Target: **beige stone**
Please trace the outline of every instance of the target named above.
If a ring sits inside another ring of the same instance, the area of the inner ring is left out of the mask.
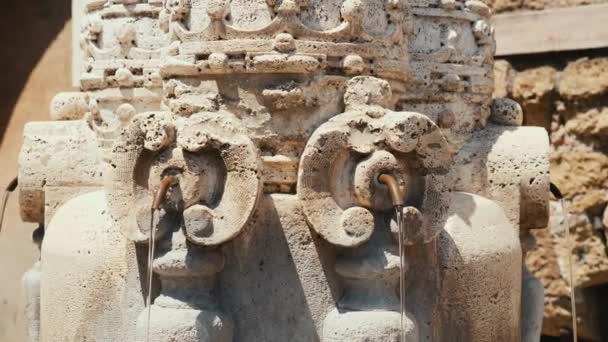
[[[545,292],[544,317],[542,331],[544,335],[553,336],[561,336],[564,330],[571,330],[572,318],[570,300],[570,288],[566,273],[562,273],[562,265],[567,267],[567,261],[564,254],[557,254],[554,245],[559,244],[563,245],[567,243],[564,239],[563,228],[559,226],[559,219],[552,221],[557,225],[554,230],[537,230],[532,233],[536,242],[534,247],[527,253],[526,264],[532,271],[534,276],[542,282]],[[599,340],[599,322],[600,318],[598,308],[596,304],[599,300],[597,291],[591,288],[577,290],[577,308],[579,337],[591,340]],[[558,234],[562,237],[556,236],[553,232],[563,230]]]
[[[489,7],[479,1],[430,3],[393,0],[151,1],[91,1],[74,2],[76,18],[80,93],[59,94],[52,106],[53,122],[28,124],[20,165],[22,214],[27,220],[48,224],[41,260],[40,333],[48,341],[104,340],[115,341],[144,340],[149,327],[152,341],[397,341],[402,331],[410,340],[447,341],[533,341],[538,339],[539,294],[522,275],[522,251],[519,238],[529,229],[545,226],[548,218],[549,144],[545,130],[520,126],[524,116],[519,104],[507,99],[492,99],[494,39]],[[142,300],[147,293],[146,266],[154,272],[150,327]],[[407,313],[400,328],[400,302]],[[153,246],[149,264],[141,255]],[[388,176],[395,184],[389,189],[381,177]]]
[[[572,313],[570,302],[569,259],[569,254],[573,252],[573,257],[575,273],[577,310],[579,337],[594,341],[601,341],[601,300],[602,292],[597,285],[606,283],[605,247],[602,241],[601,232],[594,229],[586,215],[576,214],[571,214],[569,220],[575,248],[570,248],[564,229],[562,215],[558,205],[554,205],[550,230],[540,230],[533,232],[536,239],[536,245],[528,254],[526,262],[536,277],[541,280],[545,288],[545,304],[543,328],[543,334],[551,336],[561,336],[564,330],[571,329]]]
[[[608,58],[583,58],[569,64],[564,70],[561,75],[557,88],[561,96],[566,100],[577,101],[594,99],[600,96],[605,95],[608,90]]]
[[[513,78],[516,73],[509,62],[505,60],[497,60],[494,65],[494,91],[492,95],[493,98],[505,98],[510,96],[512,92]]]
[[[581,137],[583,139],[602,139],[608,137],[608,107],[601,107],[597,108],[593,108],[587,111],[579,113],[568,120],[565,126],[567,132]]]
[[[559,185],[566,198],[571,201],[571,210],[579,213],[592,208],[602,207],[608,200],[605,191],[608,181],[608,157],[603,153],[595,151],[589,151],[573,149],[574,150],[558,150],[553,153],[551,157],[551,162],[552,172],[551,177],[553,182]]]
[[[546,66],[526,70],[519,73],[514,77],[513,84],[513,98],[520,103],[523,109],[525,118],[525,124],[529,126],[538,126],[548,128],[550,127],[555,85],[556,70],[552,67]]]
[[[594,74],[602,64],[601,58],[587,60],[571,61],[563,72],[550,67],[530,68],[516,73],[505,64],[495,68],[497,91],[508,94],[512,92],[524,109],[532,107],[534,111],[525,113],[527,123],[539,122],[551,129],[553,147],[551,153],[551,179],[561,190],[566,197],[566,202],[570,210],[571,231],[575,242],[574,248],[569,248],[559,217],[559,210],[553,210],[554,218],[549,228],[552,232],[532,231],[537,243],[529,249],[527,260],[528,269],[544,286],[545,298],[545,317],[542,328],[543,334],[559,337],[564,329],[570,329],[571,318],[568,256],[574,254],[580,336],[593,341],[599,341],[599,312],[596,303],[600,294],[597,289],[606,283],[605,246],[602,218],[608,199],[606,190],[606,160],[603,141],[605,137],[605,110],[598,85],[602,76]],[[562,85],[582,84],[582,92],[570,95],[562,92]],[[497,122],[493,114],[501,99],[493,104],[492,122]],[[589,83],[575,75],[585,73]],[[504,69],[509,70],[510,78],[506,77]],[[501,104],[498,108],[509,108]],[[509,118],[503,114],[500,118]]]
[[[491,5],[493,9],[496,13],[512,11],[521,8],[524,3],[524,0],[494,0]]]
[[[11,3],[2,14],[2,21],[7,25],[15,25],[20,27],[18,35],[9,30],[2,38],[5,53],[0,58],[7,71],[3,76],[2,89],[3,96],[0,105],[0,154],[2,158],[0,174],[0,188],[6,185],[17,175],[17,159],[23,140],[23,128],[26,122],[48,120],[49,114],[48,109],[52,99],[57,93],[70,90],[70,42],[69,5],[65,2],[37,1]],[[18,196],[15,192],[9,201],[4,222],[4,227],[0,236],[0,268],[2,272],[2,283],[0,293],[0,341],[26,341],[26,327],[24,315],[24,290],[21,279],[24,274],[38,259],[39,254],[36,247],[32,242],[32,233],[38,225],[21,221],[18,206]]]
[[[488,5],[497,13],[503,13],[516,12],[526,10],[540,11],[540,10],[552,8],[560,8],[591,5],[596,4],[605,3],[605,0],[553,0],[549,1],[543,0],[525,0],[521,1],[505,0],[489,0]]]

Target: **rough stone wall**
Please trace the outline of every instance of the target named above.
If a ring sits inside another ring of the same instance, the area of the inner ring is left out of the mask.
[[[580,57],[584,52],[529,58],[513,58],[510,63],[504,60],[497,62],[495,67],[496,87],[494,97],[511,97],[520,103],[524,111],[526,125],[543,126],[550,132],[552,141],[551,170],[552,181],[559,186],[565,196],[570,214],[569,219],[570,231],[575,241],[574,248],[569,249],[562,220],[561,209],[558,203],[553,203],[550,229],[533,231],[536,242],[528,254],[527,263],[534,275],[542,280],[546,293],[545,320],[542,332],[547,335],[558,336],[571,327],[571,311],[569,297],[569,279],[568,256],[572,251],[574,260],[580,335],[591,340],[601,341],[600,315],[606,296],[605,285],[608,281],[608,257],[606,245],[606,230],[608,226],[608,133],[608,51],[594,51],[591,57]]]

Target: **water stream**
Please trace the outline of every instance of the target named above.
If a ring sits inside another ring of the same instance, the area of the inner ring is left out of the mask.
[[[577,315],[575,295],[576,284],[575,281],[575,269],[573,259],[574,247],[574,243],[572,235],[570,229],[568,218],[568,211],[566,203],[563,198],[559,198],[559,202],[561,207],[562,215],[562,226],[566,234],[566,241],[567,241],[569,277],[570,289],[570,294],[572,317],[572,325],[573,341],[576,342],[578,341],[577,327]]]
[[[10,193],[7,189],[1,189],[2,192],[0,200],[0,231],[1,233],[2,229],[4,218],[6,208]]]
[[[147,271],[147,276],[146,283],[147,287],[146,308],[147,312],[146,337],[146,342],[150,342],[151,307],[152,305],[152,293],[153,271],[153,264],[155,251],[155,247],[156,237],[155,238],[156,231],[154,228],[154,219],[156,214],[158,214],[158,210],[152,208],[150,214],[150,226],[148,242],[149,242],[148,256]]]
[[[568,261],[570,292],[572,323],[573,342],[578,342],[577,325],[577,315],[575,293],[576,286],[575,275],[575,268],[573,260],[574,247],[574,243],[570,228],[568,217],[568,210],[566,202],[562,193],[558,187],[554,184],[550,182],[550,191],[559,202],[561,209],[562,218],[560,222],[562,227],[566,234],[566,239],[568,255]]]
[[[12,193],[15,191],[18,185],[18,179],[16,178],[10,182],[6,188],[0,190],[2,191],[0,199],[0,232],[2,231],[3,223],[6,209],[11,192]]]
[[[399,283],[400,295],[400,318],[401,342],[406,342],[405,331],[406,333],[405,320],[405,273],[406,271],[404,249],[404,229],[403,214],[404,206],[396,206],[397,223],[399,232],[399,236],[398,240],[400,261],[400,279]]]

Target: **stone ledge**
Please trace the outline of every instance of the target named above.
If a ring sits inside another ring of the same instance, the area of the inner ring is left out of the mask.
[[[495,15],[492,20],[496,32],[497,48],[496,56],[501,56],[585,49],[608,47],[608,31],[605,26],[608,21],[608,4],[593,5],[536,11]]]

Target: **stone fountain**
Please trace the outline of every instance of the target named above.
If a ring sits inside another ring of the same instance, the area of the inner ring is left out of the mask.
[[[26,279],[30,341],[144,341],[147,333],[145,276],[148,265],[155,271],[149,341],[278,342],[398,341],[401,335],[398,286],[400,272],[406,272],[406,341],[537,341],[539,333],[532,303],[542,300],[542,291],[522,269],[522,242],[528,240],[528,230],[545,226],[548,216],[548,136],[542,128],[521,127],[524,117],[518,105],[509,99],[492,100],[494,39],[488,6],[477,0],[183,0],[78,0],[74,2],[74,69],[80,92],[58,94],[49,108],[52,121],[27,124],[19,168],[21,214],[24,220],[45,225],[40,262]],[[400,268],[396,219],[387,187],[378,181],[379,174],[393,174],[404,192],[406,233],[403,239],[407,269]],[[168,192],[156,217],[149,209],[163,179],[169,175],[179,180]],[[154,229],[156,251],[152,265],[146,263],[150,229]]]

